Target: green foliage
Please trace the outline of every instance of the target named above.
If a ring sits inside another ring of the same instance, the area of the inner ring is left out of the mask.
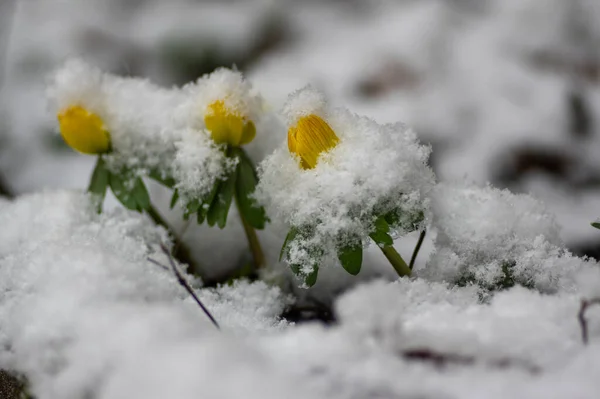
[[[263,229],[267,220],[264,208],[257,205],[255,200],[250,196],[254,192],[257,184],[257,178],[254,166],[249,158],[241,148],[234,148],[234,155],[238,160],[235,193],[240,212],[250,225],[256,229]]]
[[[137,177],[132,182],[124,179],[121,174],[111,173],[109,179],[109,183],[112,191],[116,198],[120,201],[122,205],[128,209],[141,212],[141,211],[150,209],[150,200],[148,192],[141,178]]]
[[[92,175],[87,191],[95,195],[97,200],[97,212],[100,213],[102,212],[102,207],[103,203],[109,183],[110,172],[106,169],[104,161],[102,157],[98,157],[97,162]]]
[[[140,177],[133,177],[128,171],[124,170],[117,173],[112,172],[106,168],[106,164],[101,156],[99,156],[93,172],[90,181],[87,191],[98,197],[97,210],[100,214],[102,210],[102,206],[106,193],[108,187],[110,186],[112,192],[122,205],[128,209],[141,212],[145,210],[149,210],[151,206],[150,197],[143,181]]]
[[[176,183],[175,179],[171,176],[167,176],[161,172],[155,169],[151,170],[148,176],[152,179],[167,187],[171,189],[173,189]]]
[[[362,264],[363,250],[360,240],[359,242],[348,245],[342,248],[338,253],[338,257],[343,267],[348,273],[352,275],[356,275],[360,272]]]
[[[306,274],[302,271],[300,265],[291,264],[290,267],[293,272],[299,277],[303,279],[304,283],[309,287],[311,287],[315,285],[317,281],[319,269],[318,265],[314,264],[310,273]]]
[[[280,261],[284,259],[289,263],[290,268],[297,277],[301,278],[308,287],[312,287],[316,283],[318,275],[319,267],[317,263],[312,265],[312,271],[307,274],[301,265],[290,262],[289,255],[290,249],[294,243],[301,248],[306,250],[313,259],[320,259],[323,255],[323,249],[315,246],[306,249],[304,242],[311,236],[311,229],[308,227],[301,228],[292,226],[287,234],[281,250],[279,259]]]
[[[229,175],[227,179],[219,184],[215,198],[212,202],[206,216],[206,220],[209,226],[213,227],[216,223],[221,229],[225,227],[228,213],[235,191],[237,174],[234,172]]]
[[[381,246],[389,246],[393,245],[393,238],[389,235],[390,227],[388,223],[384,217],[379,217],[374,224],[375,229],[370,235],[374,242]]]
[[[284,255],[286,259],[288,257],[289,249],[289,245],[296,237],[299,233],[299,229],[295,228],[297,227],[292,226],[287,234],[281,249],[279,257],[279,261],[283,261]]]
[[[508,289],[516,285],[520,285],[527,288],[533,289],[534,286],[531,280],[520,276],[515,276],[514,271],[516,264],[515,260],[510,261],[504,261],[501,266],[502,274],[491,283],[484,282],[476,278],[475,274],[471,272],[464,272],[461,276],[455,283],[460,286],[478,285],[481,289],[480,298],[487,298],[491,293]]]

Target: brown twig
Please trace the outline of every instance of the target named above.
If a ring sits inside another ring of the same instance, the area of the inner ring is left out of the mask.
[[[412,254],[409,264],[409,268],[412,270],[414,266],[417,257],[422,244],[426,235],[426,230],[424,229],[420,232],[418,240]]]
[[[585,319],[585,314],[588,308],[593,305],[600,305],[600,297],[596,297],[589,299],[582,299],[580,309],[578,313],[578,319],[581,329],[582,340],[585,345],[587,345],[589,341],[588,332],[588,325],[586,317]]]
[[[176,266],[172,256],[169,250],[165,245],[161,244],[161,249],[168,257],[170,266],[172,271],[176,277],[179,284],[188,292],[203,311],[206,315],[211,321],[218,330],[220,327],[216,320],[194,292],[193,290],[182,274]],[[148,261],[164,269],[168,269],[168,268],[152,258],[148,258]]]
[[[478,360],[472,356],[458,354],[438,352],[427,348],[417,348],[403,351],[401,354],[404,359],[408,361],[418,361],[428,363],[437,368],[443,368],[449,365],[465,366],[474,365]],[[489,360],[487,364],[491,367],[500,369],[504,369],[517,367],[525,370],[532,374],[536,374],[540,372],[539,367],[528,363],[519,359],[501,358]]]

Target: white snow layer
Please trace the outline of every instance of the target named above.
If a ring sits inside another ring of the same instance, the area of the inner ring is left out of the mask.
[[[166,234],[140,215],[123,211],[96,216],[86,195],[71,192],[48,192],[0,202],[0,366],[26,374],[38,398],[198,398],[354,398],[377,397],[470,398],[595,397],[600,387],[600,312],[589,309],[590,345],[583,345],[577,316],[584,287],[547,295],[518,286],[496,294],[488,303],[480,303],[476,287],[453,287],[420,279],[401,279],[394,283],[378,281],[362,285],[340,297],[336,306],[339,323],[331,327],[313,324],[292,327],[278,317],[289,301],[281,292],[262,283],[248,283],[197,292],[223,328],[215,329],[168,272],[147,261],[148,256],[166,263],[158,248]],[[578,277],[598,290],[597,266]]]
[[[36,397],[45,398],[122,397],[133,388],[118,381],[123,377],[147,368],[150,378],[156,382],[154,397],[160,397],[163,389],[175,389],[172,384],[181,377],[169,358],[179,353],[190,361],[179,364],[184,370],[215,345],[229,346],[230,334],[277,330],[286,325],[278,317],[289,301],[279,290],[260,283],[242,283],[213,290],[199,290],[199,295],[225,331],[220,335],[170,273],[149,262],[148,257],[168,264],[158,245],[167,242],[165,232],[140,215],[121,211],[96,216],[86,195],[66,191],[26,196],[0,207],[0,301],[0,366],[24,372],[31,380]],[[170,386],[161,387],[166,372],[175,378]],[[204,389],[197,378],[188,380],[197,388]],[[233,356],[242,359],[247,355],[234,351]],[[204,375],[200,369],[193,374]]]
[[[544,292],[553,292],[559,289],[572,290],[575,283],[573,279],[577,271],[597,267],[597,262],[573,256],[562,247],[559,230],[553,215],[549,214],[542,203],[527,195],[512,194],[507,190],[499,190],[489,186],[483,188],[467,184],[458,185],[440,184],[433,191],[433,227],[437,232],[435,250],[426,267],[420,274],[434,280],[455,282],[463,284],[476,283],[487,289],[498,289],[516,283],[534,287]]]

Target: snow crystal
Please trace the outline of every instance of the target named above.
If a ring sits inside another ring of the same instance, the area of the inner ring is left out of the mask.
[[[201,129],[204,125],[204,118],[210,111],[209,106],[217,101],[223,101],[225,108],[242,117],[254,121],[260,118],[262,111],[262,98],[252,88],[240,72],[224,68],[220,68],[202,77],[195,82],[186,85],[183,89],[187,96],[187,100],[179,111],[185,120],[186,125]]]
[[[324,95],[310,86],[298,90],[290,95],[287,103],[286,103],[282,112],[286,118],[289,126],[295,125],[301,117],[304,117],[313,114],[322,118],[326,118],[326,101]]]
[[[100,70],[89,65],[80,60],[70,60],[49,79],[47,90],[47,95],[49,99],[49,107],[53,114],[57,114],[64,109],[74,105],[79,105],[100,116],[102,120],[106,123],[110,115],[107,102],[104,83],[105,77]]]
[[[560,286],[565,289],[574,284],[574,272],[594,266],[595,262],[573,256],[562,248],[558,227],[553,216],[547,213],[542,203],[527,195],[518,195],[488,186],[481,188],[474,185],[463,184],[459,185],[441,184],[434,189],[432,196],[433,226],[437,232],[435,251],[424,270],[419,270],[419,275],[435,280],[442,280],[463,284],[476,283],[487,289],[505,288],[516,283],[537,288],[543,291],[554,291]]]
[[[322,109],[320,113],[341,141],[336,147],[321,156],[319,163],[315,169],[304,170],[299,167],[297,159],[288,152],[287,145],[283,145],[259,165],[260,181],[255,195],[265,206],[270,217],[304,230],[302,239],[292,242],[288,259],[305,267],[307,272],[323,253],[333,252],[338,247],[356,239],[364,240],[374,228],[373,223],[378,216],[395,212],[399,219],[392,227],[397,234],[402,234],[419,228],[426,208],[426,196],[434,181],[433,173],[426,164],[430,152],[429,148],[418,143],[415,133],[402,124],[380,125],[367,118],[357,116],[343,109],[331,110]],[[322,97],[309,88],[293,93],[285,110],[293,118],[301,114],[300,105],[308,106],[311,111],[321,106]]]
[[[192,129],[182,130],[181,140],[175,143],[176,151],[173,176],[176,182],[175,186],[179,191],[184,199],[189,199],[200,198],[209,192],[218,179],[224,179],[229,173],[233,171],[237,163],[233,160],[227,157],[221,146],[217,145],[210,137],[209,131],[204,130],[200,131]]]

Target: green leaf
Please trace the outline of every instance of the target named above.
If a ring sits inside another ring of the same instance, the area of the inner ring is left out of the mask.
[[[359,273],[362,265],[363,250],[360,242],[347,246],[341,249],[338,253],[338,257],[343,267],[349,274],[356,275]]]
[[[600,229],[600,222],[592,222],[591,225],[592,226],[598,229]]]
[[[289,231],[282,246],[279,257],[279,261],[281,262],[284,256],[284,254],[287,255],[287,247],[295,238],[298,235],[299,231],[296,227],[292,226]]]
[[[115,196],[121,203],[125,208],[138,211],[140,210],[136,198],[131,191],[127,189],[125,184],[123,180],[119,174],[114,174],[110,173],[109,183],[112,191]]]
[[[233,197],[235,190],[236,174],[235,170],[227,179],[220,184],[214,200],[211,204],[206,217],[209,226],[214,226],[216,223],[221,229],[225,227],[228,213]]]
[[[210,192],[202,199],[202,203],[200,209],[199,207],[197,218],[198,224],[202,224],[207,216],[209,210],[216,197],[217,194],[222,183],[221,181],[216,181],[213,186]]]
[[[200,209],[197,213],[197,222],[199,225],[203,223],[205,219],[206,215],[206,212],[204,212],[201,210]]]
[[[102,209],[102,205],[104,200],[109,181],[110,172],[106,168],[102,157],[98,157],[96,165],[92,174],[90,182],[87,191],[97,196],[97,212],[101,213]]]
[[[389,234],[390,228],[388,223],[384,217],[379,217],[374,224],[375,229],[371,234],[370,232],[370,237],[380,246],[388,246],[393,245],[393,239]]]
[[[148,175],[150,178],[158,182],[167,187],[173,189],[176,183],[174,178],[170,176],[166,175],[162,173],[158,170],[156,169],[152,169]]]
[[[314,286],[317,281],[319,268],[316,264],[313,267],[313,271],[306,276],[305,279],[305,283],[310,287]]]
[[[177,189],[176,188],[173,192],[173,194],[170,203],[170,209],[172,209],[174,208],[176,204],[179,199],[179,193]]]
[[[289,266],[294,273],[294,274],[301,278],[303,278],[305,283],[308,287],[310,287],[314,286],[317,280],[318,276],[319,267],[315,264],[313,267],[312,271],[308,274],[303,273],[299,265],[295,265],[293,264]]]
[[[138,207],[138,210],[143,211],[141,210],[146,210],[150,209],[151,205],[150,197],[148,192],[142,179],[139,177],[135,180],[132,192]]]
[[[200,209],[201,203],[198,199],[194,199],[192,200],[186,204],[186,208],[183,215],[186,220],[190,217],[189,216],[195,213]]]
[[[234,154],[238,158],[237,173],[235,192],[240,211],[244,217],[253,228],[258,229],[263,229],[266,221],[266,214],[264,208],[257,205],[255,200],[249,196],[255,191],[257,183],[257,178],[254,167],[251,161],[241,148],[236,148]]]

